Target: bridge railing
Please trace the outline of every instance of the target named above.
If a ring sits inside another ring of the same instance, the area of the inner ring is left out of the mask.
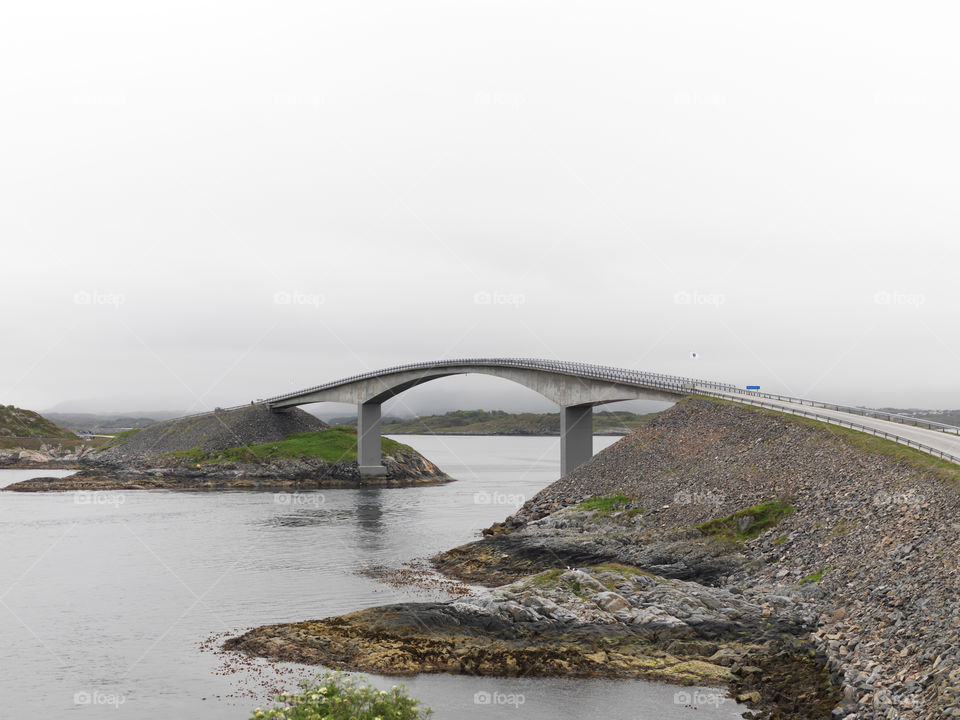
[[[732,391],[733,393],[755,397],[759,397],[815,407],[880,419],[901,424],[939,431],[949,434],[960,435],[960,427],[913,417],[901,414],[861,407],[835,404],[794,397],[756,391],[745,390],[736,386]]]
[[[960,464],[960,457],[951,454],[911,439],[857,423],[823,415],[797,408],[790,408],[756,399],[743,400],[750,404],[792,414],[809,417],[825,422],[853,429],[915,448],[929,454]],[[718,397],[724,397],[718,393],[706,393]]]

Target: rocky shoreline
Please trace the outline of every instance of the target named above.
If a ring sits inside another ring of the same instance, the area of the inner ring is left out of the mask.
[[[365,610],[333,618],[258,628],[226,642],[225,648],[275,660],[317,664],[355,671],[401,675],[435,672],[489,676],[542,676],[642,678],[684,685],[728,685],[738,700],[759,707],[775,705],[781,712],[786,704],[797,717],[823,717],[837,702],[821,659],[803,637],[812,619],[809,604],[770,604],[769,599],[660,577],[625,566],[609,563],[585,568],[547,571],[481,594],[442,603],[404,603]],[[789,691],[790,701],[781,699]]]
[[[0,450],[0,469],[79,469],[86,458],[96,451],[88,445],[81,445],[77,447],[65,447],[59,444],[52,444],[44,443],[36,450],[21,448]]]
[[[4,490],[20,492],[165,489],[172,490],[289,490],[365,486],[381,486],[394,487],[452,482],[453,480],[420,454],[399,454],[381,458],[387,474],[381,477],[361,477],[357,461],[343,461],[331,464],[319,459],[288,459],[264,463],[240,463],[226,462],[213,465],[193,464],[179,459],[163,459],[114,465],[101,463],[79,469],[75,474],[63,478],[39,477],[12,484]],[[65,465],[53,466],[68,469]]]
[[[435,557],[435,566],[450,576],[492,587],[489,591],[443,603],[410,603],[371,609],[336,618],[259,628],[229,641],[226,646],[249,654],[386,673],[447,672],[655,677],[676,682],[722,682],[761,718],[960,718],[960,551],[960,470],[871,437],[766,411],[700,398],[685,400],[538,494],[506,521],[487,530],[483,539]]]
[[[752,589],[729,589],[667,577],[609,560],[613,553],[599,549],[577,550],[579,544],[636,530],[643,518],[628,511],[613,513],[569,507],[515,532],[532,538],[549,537],[558,544],[538,549],[523,540],[505,543],[515,533],[503,533],[438,556],[433,563],[451,576],[492,586],[491,590],[445,602],[399,604],[370,609],[339,617],[258,628],[227,642],[225,648],[278,661],[293,661],[382,674],[441,672],[480,675],[642,678],[688,685],[728,685],[735,698],[758,709],[769,708],[784,717],[826,717],[840,699],[825,669],[826,659],[808,639],[819,612],[808,591],[779,596]],[[577,567],[557,566],[561,561],[597,562]]]

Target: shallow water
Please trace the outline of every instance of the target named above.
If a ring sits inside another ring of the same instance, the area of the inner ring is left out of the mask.
[[[459,481],[441,486],[394,489],[343,489],[302,493],[149,491],[85,493],[0,493],[0,697],[3,717],[178,718],[246,718],[251,708],[268,703],[273,687],[294,688],[296,678],[312,675],[318,669],[294,664],[236,663],[200,645],[213,635],[233,634],[256,625],[323,617],[390,602],[431,599],[429,592],[394,588],[355,571],[375,564],[396,565],[475,539],[482,528],[509,515],[514,507],[558,477],[559,440],[548,438],[402,436],[397,438],[416,447]],[[510,717],[544,719],[560,717],[647,718],[737,718],[743,709],[704,688],[698,698],[695,690],[639,681],[477,678],[466,676],[424,675],[406,681],[439,720]],[[0,486],[31,477],[65,472],[2,470]],[[606,447],[617,438],[597,437],[594,448]],[[396,679],[371,677],[375,685],[387,687]],[[684,707],[691,698],[701,709]]]

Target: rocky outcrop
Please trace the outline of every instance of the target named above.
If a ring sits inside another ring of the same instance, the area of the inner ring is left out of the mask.
[[[72,446],[65,447],[59,444],[51,443],[41,443],[37,449],[13,448],[15,449],[0,450],[0,467],[9,468],[23,467],[32,469],[39,468],[57,468],[74,466],[84,461],[93,452],[93,448],[86,445]]]
[[[533,572],[556,567],[558,563],[575,566],[609,561],[626,564],[660,576],[711,584],[741,567],[746,559],[739,544],[720,541],[692,527],[675,528],[665,531],[654,522],[656,511],[643,514],[628,510],[606,513],[584,510],[571,506],[544,517],[524,523],[511,522],[511,531],[504,532],[504,525],[493,529],[487,539],[447,551],[433,560],[439,570],[461,580],[490,586],[510,582]]]
[[[775,608],[765,599],[654,576],[621,566],[605,565],[580,569],[550,571],[495,590],[443,603],[405,603],[367,610],[335,618],[259,628],[227,642],[226,648],[283,661],[296,661],[385,674],[445,672],[485,675],[646,677],[684,684],[729,684],[749,694],[755,692],[753,676],[768,673],[788,673],[793,690],[808,691],[807,711],[829,711],[818,691],[827,678],[811,662],[796,662],[793,637],[804,631],[811,618],[808,603],[784,603]]]

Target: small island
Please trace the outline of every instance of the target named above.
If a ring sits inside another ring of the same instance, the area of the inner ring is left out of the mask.
[[[46,445],[42,462],[21,450],[7,451],[5,467],[76,468],[79,472],[64,478],[39,477],[9,485],[5,490],[19,492],[80,490],[189,489],[304,489],[359,486],[399,486],[452,481],[438,467],[408,445],[382,437],[382,463],[388,472],[383,477],[361,478],[358,465],[356,429],[345,426],[332,427],[300,409],[275,414],[261,404],[170,420],[119,434],[100,447],[66,451],[64,445]]]

